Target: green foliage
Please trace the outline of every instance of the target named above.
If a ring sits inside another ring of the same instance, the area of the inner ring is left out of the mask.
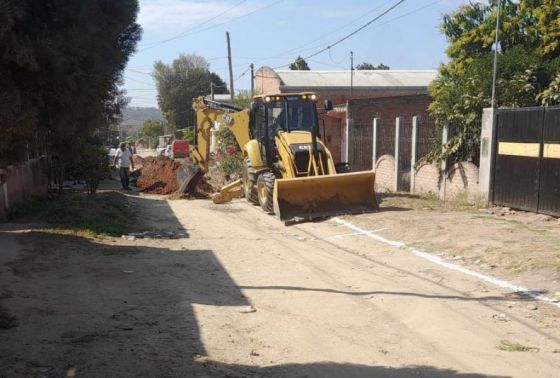
[[[370,63],[364,62],[360,64],[359,64],[354,68],[357,70],[389,70],[390,68],[389,66],[382,64],[382,63],[376,66]]]
[[[189,127],[182,130],[183,132],[183,139],[184,139],[190,143],[188,144],[194,144],[194,127]]]
[[[94,235],[102,234],[121,235],[129,232],[131,224],[134,219],[127,197],[120,193],[114,192],[105,192],[94,196],[90,196],[84,193],[66,193],[52,199],[38,198],[33,201],[20,204],[10,211],[10,219],[23,222],[43,222],[61,229],[61,231],[68,230]]]
[[[516,342],[512,342],[507,340],[501,340],[499,344],[495,347],[499,350],[509,352],[524,352],[537,350],[538,352],[538,348],[532,347],[528,347],[520,344]]]
[[[478,3],[463,5],[454,13],[444,16],[442,30],[450,44],[446,51],[450,59],[449,63],[440,67],[438,76],[430,87],[430,93],[434,100],[430,106],[430,111],[440,125],[446,121],[461,128],[457,136],[452,137],[443,152],[438,148],[432,152],[430,159],[444,159],[462,148],[479,147],[480,121],[483,108],[491,106],[492,78],[494,53],[492,47],[495,37],[496,14],[495,9],[498,0],[491,0],[489,5]],[[508,0],[502,0],[502,8],[500,26],[498,64],[496,87],[496,106],[501,107],[517,107],[560,104],[560,33],[557,27],[560,15],[560,7],[555,0],[536,1],[522,0],[518,3]]]
[[[118,118],[126,99],[118,86],[122,79],[122,72],[141,35],[140,26],[135,22],[138,9],[138,0],[105,1],[95,0],[66,1],[52,0],[35,1],[31,0],[4,0],[0,6],[0,49],[3,53],[0,65],[0,164],[7,164],[24,159],[28,148],[40,149],[41,153],[63,156],[72,142],[79,138],[99,134]]]
[[[221,149],[224,149],[231,145],[235,146],[238,151],[238,147],[237,142],[234,135],[228,127],[222,126],[216,131],[215,137],[216,135],[216,140],[218,144]]]
[[[192,125],[193,114],[192,105],[192,100],[197,97],[209,94],[211,81],[215,86],[215,94],[221,94],[228,93],[226,86],[222,79],[216,74],[209,71],[209,64],[204,58],[193,54],[182,54],[169,65],[158,60],[154,65],[153,75],[156,82],[156,86],[158,93],[158,104],[168,124],[174,129],[181,129]]]
[[[86,182],[89,194],[95,195],[100,181],[109,176],[109,160],[107,153],[99,138],[93,137],[88,138],[81,138],[69,147],[69,152],[74,157],[68,161],[67,169],[75,174],[75,176],[83,178]]]
[[[241,108],[245,109],[249,109],[251,104],[252,100],[251,92],[248,90],[242,90],[234,97],[233,104]]]
[[[145,120],[139,133],[140,135],[153,138],[156,138],[161,135],[164,135],[164,131],[162,123],[158,121],[150,120]]]
[[[226,156],[221,159],[219,163],[220,168],[226,175],[237,174],[241,174],[243,162],[243,159],[240,154],[237,154],[233,156]]]
[[[307,62],[300,56],[298,56],[294,62],[289,65],[289,69],[292,70],[310,70],[310,68]]]

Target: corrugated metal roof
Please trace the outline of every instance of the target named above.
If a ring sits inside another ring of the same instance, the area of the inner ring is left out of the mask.
[[[355,70],[353,76],[353,87],[377,88],[390,87],[427,87],[435,78],[437,74],[437,70]],[[350,87],[350,70],[332,71],[306,71],[276,70],[283,83],[283,87],[306,87],[310,88],[333,87]]]

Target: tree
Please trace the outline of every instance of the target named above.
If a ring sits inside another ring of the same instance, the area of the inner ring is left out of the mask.
[[[182,54],[169,65],[158,60],[154,65],[153,75],[156,82],[156,86],[158,93],[158,104],[168,124],[174,129],[181,129],[192,125],[193,120],[192,100],[199,96],[207,95],[210,91],[210,83],[213,82],[216,94],[222,94],[229,93],[223,80],[216,74],[209,71],[209,65],[203,57],[192,54]]]
[[[190,127],[183,129],[183,138],[191,144],[194,144],[194,127]]]
[[[493,55],[492,47],[495,36],[496,12],[497,0],[491,0],[488,5],[476,3],[461,6],[457,11],[443,17],[442,30],[450,44],[446,51],[450,59],[448,64],[440,66],[438,76],[430,87],[430,92],[434,100],[430,106],[431,113],[440,124],[445,120],[460,128],[460,132],[450,140],[443,154],[440,148],[429,156],[435,159],[443,159],[454,153],[462,147],[471,147],[466,150],[476,151],[479,145],[480,121],[483,108],[491,106]],[[502,8],[496,90],[496,106],[529,106],[558,104],[560,100],[559,85],[560,79],[560,8],[555,0],[522,0],[518,3],[508,0],[502,0]]]
[[[159,136],[164,135],[164,131],[162,123],[158,121],[150,120],[145,120],[142,127],[139,132],[140,135],[152,138],[156,138]]]
[[[390,67],[383,64],[382,63],[377,66],[374,66],[373,64],[365,62],[362,63],[356,66],[356,70],[388,70],[391,68]]]
[[[141,27],[135,22],[139,7],[137,0],[110,1],[106,0],[74,0],[70,1],[46,0],[38,2],[31,0],[5,0],[0,7],[0,49],[3,53],[0,63],[0,136],[0,164],[8,164],[24,159],[31,150],[40,149],[41,154],[48,152],[50,158],[59,157],[60,171],[64,171],[70,145],[78,144],[79,138],[101,144],[103,139],[92,137],[104,134],[110,124],[116,122],[127,99],[118,87],[122,82],[122,72],[141,35]]]
[[[294,62],[289,65],[289,69],[292,70],[310,70],[310,68],[305,60],[300,56],[298,56]]]
[[[252,101],[251,91],[247,90],[240,90],[234,98],[233,103],[235,105],[241,108],[247,109],[249,108]]]

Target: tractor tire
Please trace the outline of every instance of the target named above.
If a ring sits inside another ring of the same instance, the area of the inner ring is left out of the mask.
[[[256,175],[254,170],[248,157],[246,157],[243,162],[242,175],[242,183],[244,195],[246,199],[249,203],[258,203],[257,193],[255,185],[256,185]]]
[[[258,176],[257,181],[257,185],[258,201],[262,209],[266,212],[270,214],[274,214],[273,205],[273,196],[275,180],[276,178],[273,172],[265,172]]]

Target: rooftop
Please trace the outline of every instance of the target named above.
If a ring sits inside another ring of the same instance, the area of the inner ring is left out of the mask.
[[[354,70],[353,77],[353,87],[375,88],[388,87],[392,88],[399,87],[427,87],[436,78],[437,70]],[[331,87],[350,87],[350,70],[328,71],[315,71],[277,70],[276,73],[282,81],[282,87],[289,87],[324,88]]]

